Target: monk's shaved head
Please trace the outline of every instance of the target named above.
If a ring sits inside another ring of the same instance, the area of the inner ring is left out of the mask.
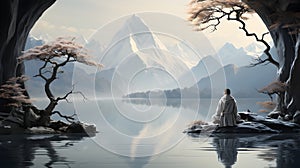
[[[224,90],[224,93],[228,95],[232,94],[231,93],[230,88],[229,90],[228,88]]]

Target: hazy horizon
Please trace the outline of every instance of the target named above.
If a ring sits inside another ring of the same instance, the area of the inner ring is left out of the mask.
[[[182,24],[172,25],[172,21],[169,25],[171,27],[187,30],[193,32],[194,35],[190,37],[190,40],[198,41],[197,36],[198,32],[194,32],[192,27],[186,20],[188,14],[186,13],[189,0],[180,0],[175,3],[169,0],[163,1],[132,0],[121,2],[116,0],[108,1],[87,0],[83,3],[79,0],[66,0],[62,1],[58,1],[45,12],[32,29],[31,34],[35,36],[47,35],[53,38],[60,36],[82,36],[86,39],[88,39],[98,30],[104,26],[121,18],[130,15],[138,13],[149,13],[160,14],[158,13],[172,15],[183,20]],[[245,36],[243,32],[238,27],[239,25],[224,19],[217,31],[211,33],[210,30],[202,32],[209,39],[214,48],[217,50],[227,42],[233,43],[238,48],[248,45],[256,40]],[[256,14],[248,16],[251,18],[246,22],[250,22],[247,26],[251,32],[257,32],[259,35],[268,31],[262,22]],[[151,22],[152,26],[162,30],[165,27],[161,21],[157,18],[149,18],[147,22]],[[269,36],[266,41],[272,41]],[[173,32],[166,32],[176,36]]]

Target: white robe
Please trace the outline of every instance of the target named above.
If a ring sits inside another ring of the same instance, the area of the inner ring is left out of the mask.
[[[232,126],[236,126],[237,120],[238,120],[237,107],[236,103],[233,97],[229,95],[225,95],[219,100],[215,115],[213,117],[213,122],[219,124],[220,127]]]

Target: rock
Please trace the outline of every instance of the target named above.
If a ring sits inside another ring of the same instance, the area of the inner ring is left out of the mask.
[[[280,111],[273,111],[269,113],[268,116],[269,118],[278,119],[278,118],[280,115]]]
[[[24,132],[24,128],[19,125],[19,124],[9,121],[0,121],[0,134],[19,134]]]
[[[272,129],[263,124],[255,122],[243,122],[234,127],[217,127],[217,129],[212,133],[279,133],[279,131],[275,130]]]
[[[183,132],[185,133],[191,134],[210,133],[214,134],[221,133],[296,133],[300,132],[300,126],[296,123],[274,119],[266,118],[253,113],[245,112],[240,112],[239,114],[243,120],[247,121],[246,122],[242,122],[233,127],[218,127],[218,126],[214,124],[206,125],[202,125],[198,123],[192,125]],[[296,122],[297,118],[299,123],[300,121],[300,110],[295,117],[294,116]]]
[[[293,122],[295,123],[300,124],[300,111],[296,111],[293,117]]]
[[[284,121],[288,121],[292,120],[292,116],[288,114],[286,114],[283,118]]]
[[[84,123],[84,128],[87,134],[88,132],[89,134],[92,133],[90,134],[97,133],[96,126],[92,124],[91,125],[85,124]]]
[[[255,118],[253,117],[257,114],[251,112],[245,111],[247,112],[238,112],[239,115],[241,120],[247,121],[251,121]]]
[[[298,124],[287,121],[283,121],[278,119],[274,119],[266,118],[262,116],[255,114],[256,113],[239,112],[240,115],[247,118],[246,122],[247,121],[255,122],[263,124],[272,129],[275,130],[282,132],[294,132],[299,130],[300,128],[300,127]]]
[[[66,132],[67,133],[85,133],[83,134],[95,133],[97,132],[96,129],[95,125],[90,125],[78,122],[75,122],[71,124],[67,127]]]
[[[85,131],[83,125],[81,123],[77,122],[75,124],[75,122],[71,124],[67,127],[66,132],[67,133],[85,133]]]
[[[300,126],[297,124],[292,122],[279,120],[277,119],[264,119],[263,120],[259,120],[255,121],[265,125],[270,128],[276,130],[280,131],[281,132],[287,133],[288,132],[299,132]]]
[[[94,136],[96,132],[97,133],[95,125],[78,122],[70,124],[70,125],[61,121],[51,121],[49,127],[38,126],[36,127],[30,127],[26,129],[25,129],[19,124],[9,121],[0,121],[0,134],[50,134],[73,133],[85,134],[84,135],[84,136],[88,135],[89,136]]]
[[[26,135],[27,134],[54,134],[58,133],[58,132],[51,128],[47,127],[32,127],[25,130]]]
[[[49,127],[55,130],[63,131],[64,132],[68,126],[69,125],[65,123],[59,120],[60,121],[51,121]]]
[[[219,127],[216,125],[203,125],[205,126],[199,125],[194,125],[184,131],[184,133],[193,134],[198,134],[202,133],[205,134],[209,133],[213,134],[224,133],[279,133],[279,131],[275,130],[272,129],[263,124],[255,122],[244,122],[237,125],[238,126],[230,127]]]
[[[200,125],[198,124],[194,124],[196,125],[193,125],[182,132],[185,133],[201,133],[203,129],[204,128]]]

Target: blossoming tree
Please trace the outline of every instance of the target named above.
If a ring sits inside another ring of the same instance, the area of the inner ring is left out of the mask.
[[[92,57],[88,55],[87,50],[83,46],[76,43],[74,38],[70,39],[66,38],[58,38],[54,41],[40,46],[37,46],[24,52],[19,58],[18,56],[18,62],[20,63],[27,60],[31,60],[35,59],[43,62],[43,65],[39,68],[37,74],[33,77],[40,77],[44,82],[44,90],[46,95],[49,100],[49,104],[43,109],[37,112],[39,116],[38,125],[47,126],[49,125],[51,115],[56,113],[68,120],[73,118],[70,116],[66,116],[57,111],[53,111],[59,102],[65,100],[66,102],[69,95],[77,93],[82,94],[81,92],[74,92],[73,88],[70,88],[70,91],[63,96],[59,97],[54,95],[51,89],[51,84],[56,80],[57,80],[59,75],[63,75],[61,69],[63,67],[67,64],[76,62],[85,64],[91,66],[95,66],[101,69],[102,64],[97,63],[90,58]]]

